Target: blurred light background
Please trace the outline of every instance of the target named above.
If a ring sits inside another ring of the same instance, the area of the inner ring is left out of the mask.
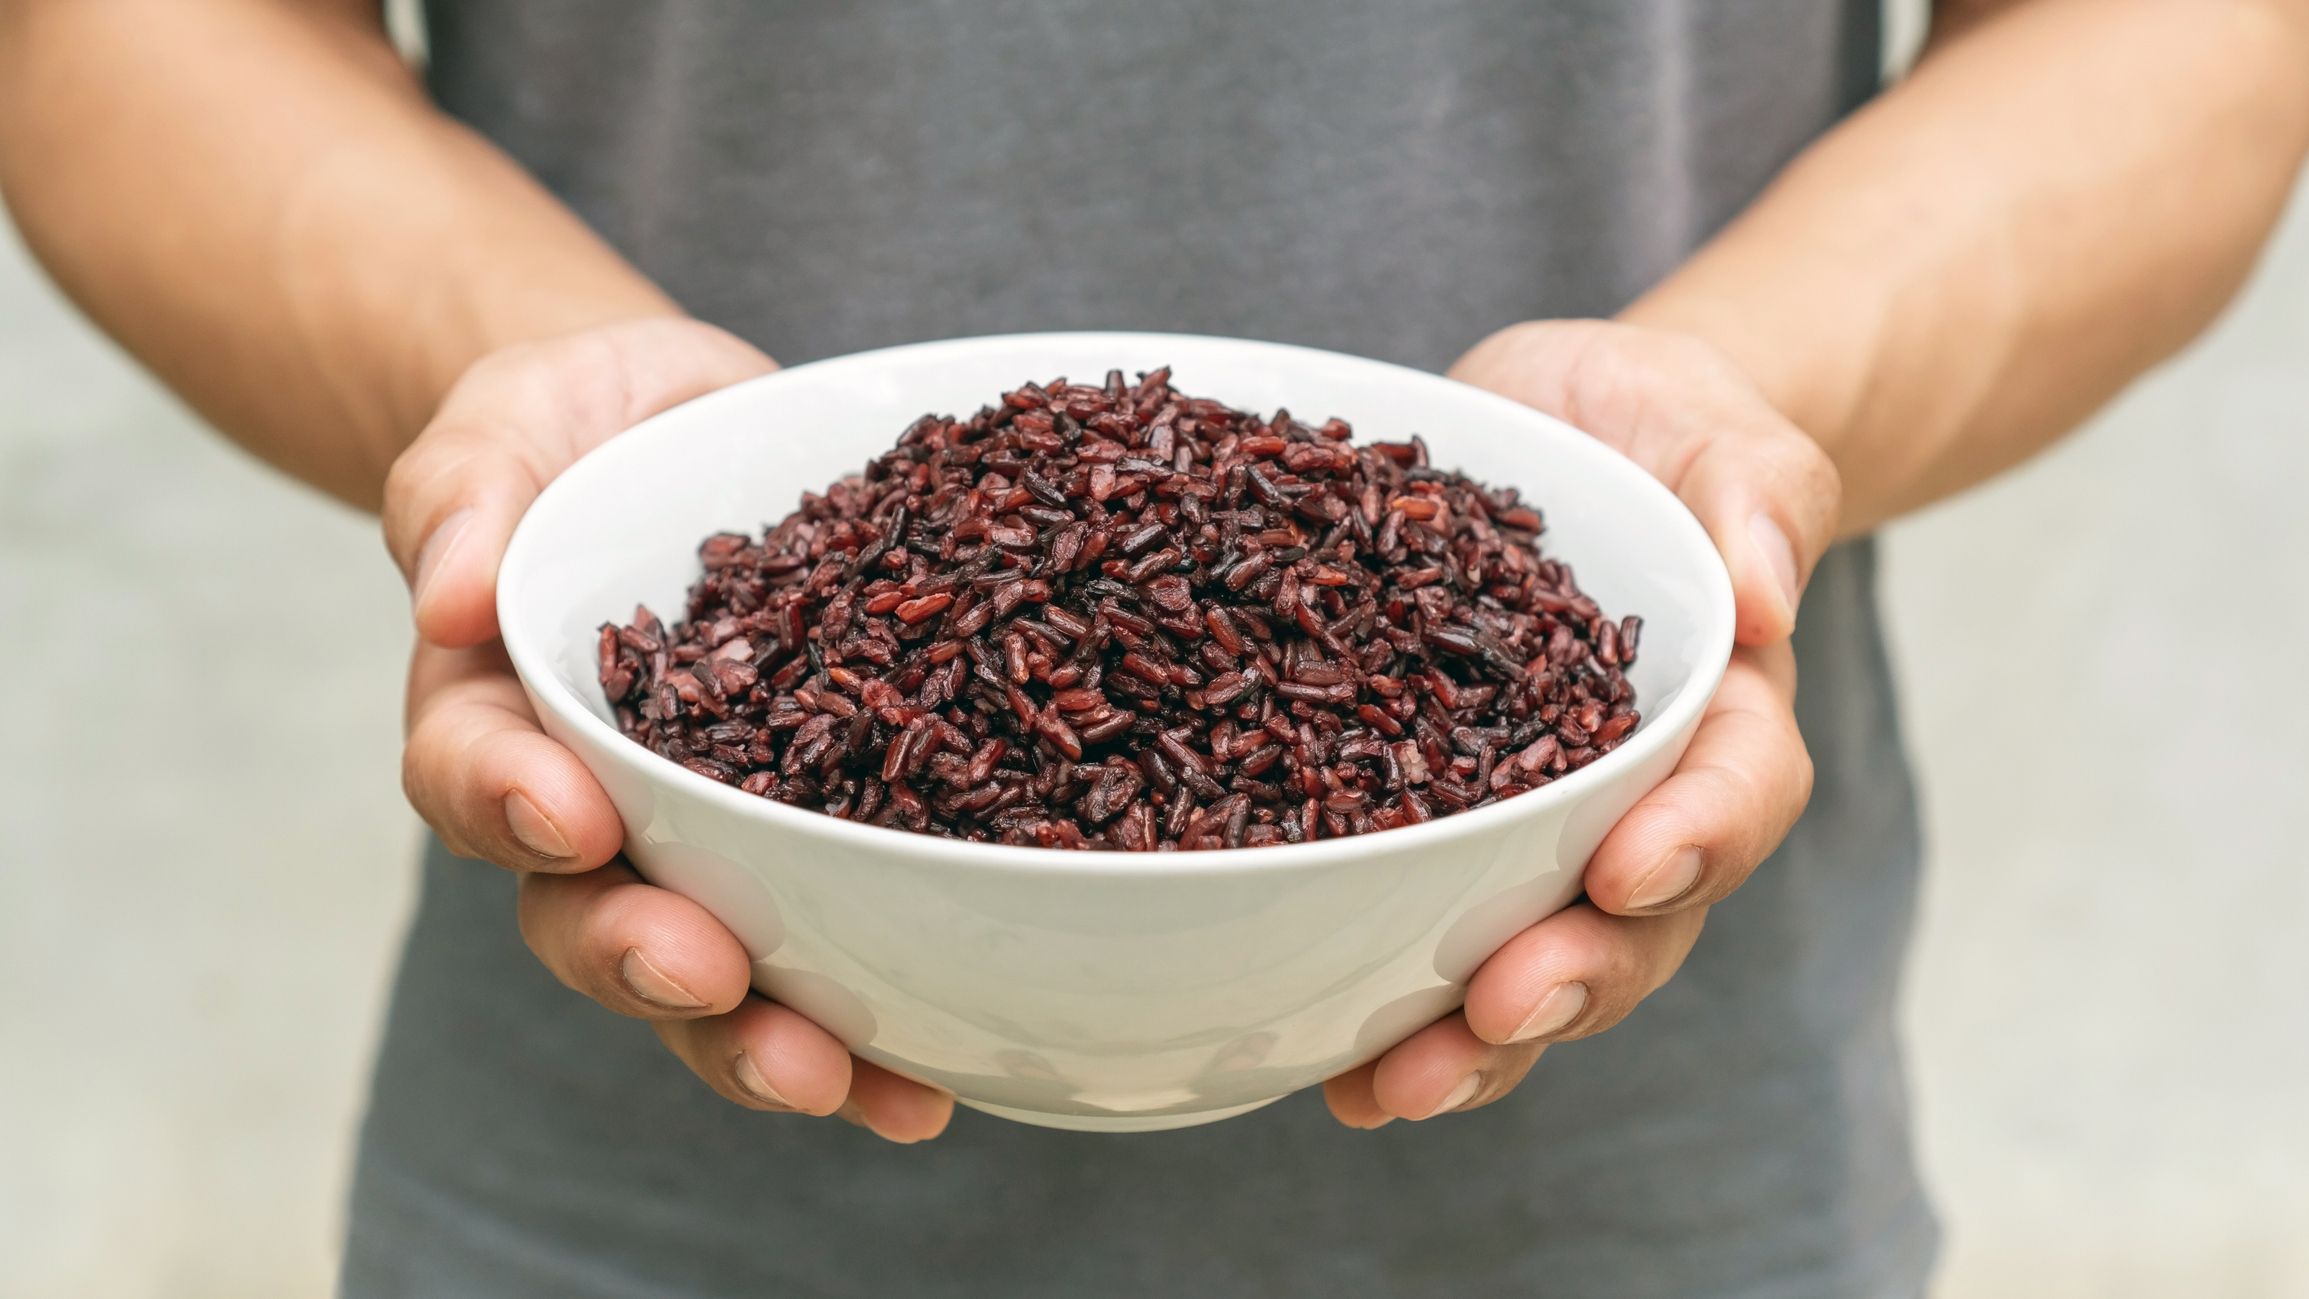
[[[2300,203],[2247,296],[2204,344],[2142,385],[2080,437],[2010,478],[1893,531],[1886,587],[1934,857],[1907,1001],[1924,1155],[1950,1230],[1940,1294],[1968,1299],[2296,1299],[2309,1289],[2309,861],[2300,826],[2309,696],[2294,688],[2309,630],[2309,202]],[[10,240],[0,243],[0,626],[7,649],[0,738],[0,1296],[204,1299],[320,1294],[328,1289],[352,1131],[392,950],[410,900],[417,827],[397,792],[398,692],[407,636],[401,590],[369,522],[288,485],[221,443],[71,313]]]

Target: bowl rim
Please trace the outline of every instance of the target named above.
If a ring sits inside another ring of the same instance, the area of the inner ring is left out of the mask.
[[[823,836],[855,848],[982,870],[1163,876],[1329,866],[1377,853],[1400,855],[1438,849],[1515,818],[1535,818],[1571,805],[1691,730],[1721,684],[1735,644],[1735,611],[1730,578],[1712,539],[1681,499],[1625,454],[1554,416],[1497,394],[1413,367],[1314,347],[1225,336],[1154,331],[1040,331],[925,340],[841,355],[784,368],[691,399],[646,418],[594,448],[545,486],[516,525],[498,569],[496,603],[501,641],[532,702],[592,738],[610,759],[646,782],[665,784],[733,814],[805,836]],[[1138,852],[978,842],[867,824],[753,795],[689,770],[630,739],[591,710],[562,680],[531,630],[511,617],[538,546],[539,516],[579,478],[612,475],[620,460],[642,456],[705,406],[806,373],[818,379],[848,368],[868,372],[892,358],[1088,345],[1134,350],[1177,345],[1200,349],[1217,345],[1307,363],[1389,371],[1395,379],[1419,385],[1451,384],[1457,398],[1491,405],[1505,418],[1546,430],[1606,474],[1630,480],[1636,494],[1652,494],[1682,550],[1697,561],[1706,595],[1698,665],[1665,711],[1644,721],[1619,747],[1578,771],[1509,799],[1409,826],[1308,842],[1237,848]]]

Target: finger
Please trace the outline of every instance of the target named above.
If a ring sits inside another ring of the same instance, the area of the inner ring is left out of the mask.
[[[1355,1069],[1327,1080],[1323,1088],[1327,1106],[1338,1121],[1349,1127],[1367,1130],[1378,1128],[1394,1121],[1394,1117],[1379,1106],[1373,1091],[1372,1083],[1378,1061],[1371,1061]]]
[[[1454,1014],[1430,1025],[1390,1050],[1372,1067],[1371,1096],[1380,1111],[1392,1117],[1420,1121],[1483,1106],[1510,1092],[1522,1079],[1545,1048],[1537,1044],[1501,1046],[1484,1041],[1471,1032],[1463,1014]]]
[[[1650,914],[1713,903],[1731,894],[1784,839],[1809,801],[1815,771],[1792,710],[1795,670],[1792,650],[1785,642],[1765,647],[1739,649],[1677,769],[1618,821],[1591,859],[1582,882],[1591,901],[1606,911]]]
[[[622,860],[575,875],[529,874],[522,876],[517,907],[520,932],[535,956],[566,985],[621,1013],[648,1019],[698,1018],[730,1012],[745,999],[752,966],[742,943],[700,905],[680,895],[647,884]]]
[[[853,1060],[840,1041],[798,1013],[757,996],[749,996],[729,1013],[703,1019],[660,1020],[655,1026],[662,1042],[705,1082],[726,1099],[757,1110],[832,1115],[843,1105],[851,1088]]]
[[[1708,530],[1723,557],[1734,587],[1738,641],[1752,646],[1784,639],[1794,629],[1801,593],[1822,553],[1833,540],[1841,507],[1841,480],[1826,453],[1811,439],[1764,406],[1760,398],[1719,412],[1702,412],[1705,417],[1738,419],[1741,424],[1705,441],[1675,486],[1680,496]]]
[[[383,515],[388,543],[410,586],[413,618],[420,635],[432,643],[455,647],[479,644],[497,634],[493,594],[498,561],[520,517],[552,473],[509,429],[445,414],[397,459],[387,478]]]
[[[934,1138],[942,1133],[952,1117],[955,1099],[949,1093],[907,1079],[868,1061],[852,1058],[850,1094],[839,1112],[844,1118],[894,1143],[910,1144]]]
[[[1519,933],[1487,960],[1471,980],[1463,1014],[1469,1030],[1481,1041],[1502,1044],[1557,1042],[1589,1036],[1615,1025],[1679,970],[1701,932],[1706,912],[1698,907],[1663,916],[1629,917],[1610,915],[1582,902]]]
[[[382,518],[389,549],[410,583],[414,616],[421,635],[443,646],[475,645],[495,635],[494,586],[498,563],[520,516],[544,485],[586,451],[651,414],[773,368],[767,356],[732,336],[691,320],[638,320],[497,353],[473,367],[448,394],[436,416],[396,461],[388,474]]]
[[[499,646],[452,650],[421,643],[412,656],[408,732],[403,758],[403,786],[412,805],[454,853],[522,870],[583,871],[607,861],[620,849],[624,833],[613,803],[577,757],[542,733]]]

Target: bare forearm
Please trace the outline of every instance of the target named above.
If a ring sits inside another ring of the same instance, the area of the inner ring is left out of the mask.
[[[360,0],[14,0],[0,0],[0,183],[33,251],[93,317],[219,427],[267,460],[356,504],[375,505],[386,468],[467,363],[493,348],[673,306],[510,161],[432,108]]]
[[[1845,479],[1848,529],[1860,530],[1994,474],[2041,448],[2203,328],[2236,290],[2281,211],[2309,139],[2309,5],[2287,0],[2029,0],[1937,42],[1911,78],[1811,149],[1733,226],[1628,312],[1633,319],[1701,334],[1734,355],[1781,408],[1829,449]]]

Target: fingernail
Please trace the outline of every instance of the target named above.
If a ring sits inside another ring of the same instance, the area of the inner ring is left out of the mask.
[[[533,853],[550,860],[566,859],[573,856],[573,850],[561,833],[521,791],[515,790],[504,796],[504,812],[508,826],[518,840]]]
[[[417,558],[411,586],[412,610],[422,609],[429,588],[442,569],[472,519],[474,509],[466,507],[453,512],[438,525],[424,543]]]
[[[1642,881],[1631,894],[1628,903],[1628,910],[1644,910],[1664,905],[1675,900],[1691,890],[1699,878],[1702,864],[1702,853],[1697,847],[1686,846],[1678,849]]]
[[[693,1010],[702,1008],[705,1003],[652,964],[637,946],[627,950],[620,963],[620,974],[628,989],[637,997],[659,1007],[676,1010]]]
[[[1433,1109],[1421,1118],[1430,1119],[1456,1110],[1473,1099],[1482,1084],[1482,1075],[1478,1072],[1467,1076]]]
[[[1558,1032],[1570,1024],[1585,1009],[1589,993],[1585,984],[1576,981],[1557,984],[1546,993],[1508,1040],[1513,1043],[1524,1043]]]
[[[798,1108],[780,1094],[764,1077],[748,1053],[741,1053],[734,1062],[733,1073],[741,1088],[758,1100],[781,1109],[792,1111]]]
[[[1765,513],[1759,512],[1750,519],[1750,533],[1762,561],[1779,586],[1789,618],[1794,619],[1799,601],[1796,558],[1792,545],[1780,526]]]

